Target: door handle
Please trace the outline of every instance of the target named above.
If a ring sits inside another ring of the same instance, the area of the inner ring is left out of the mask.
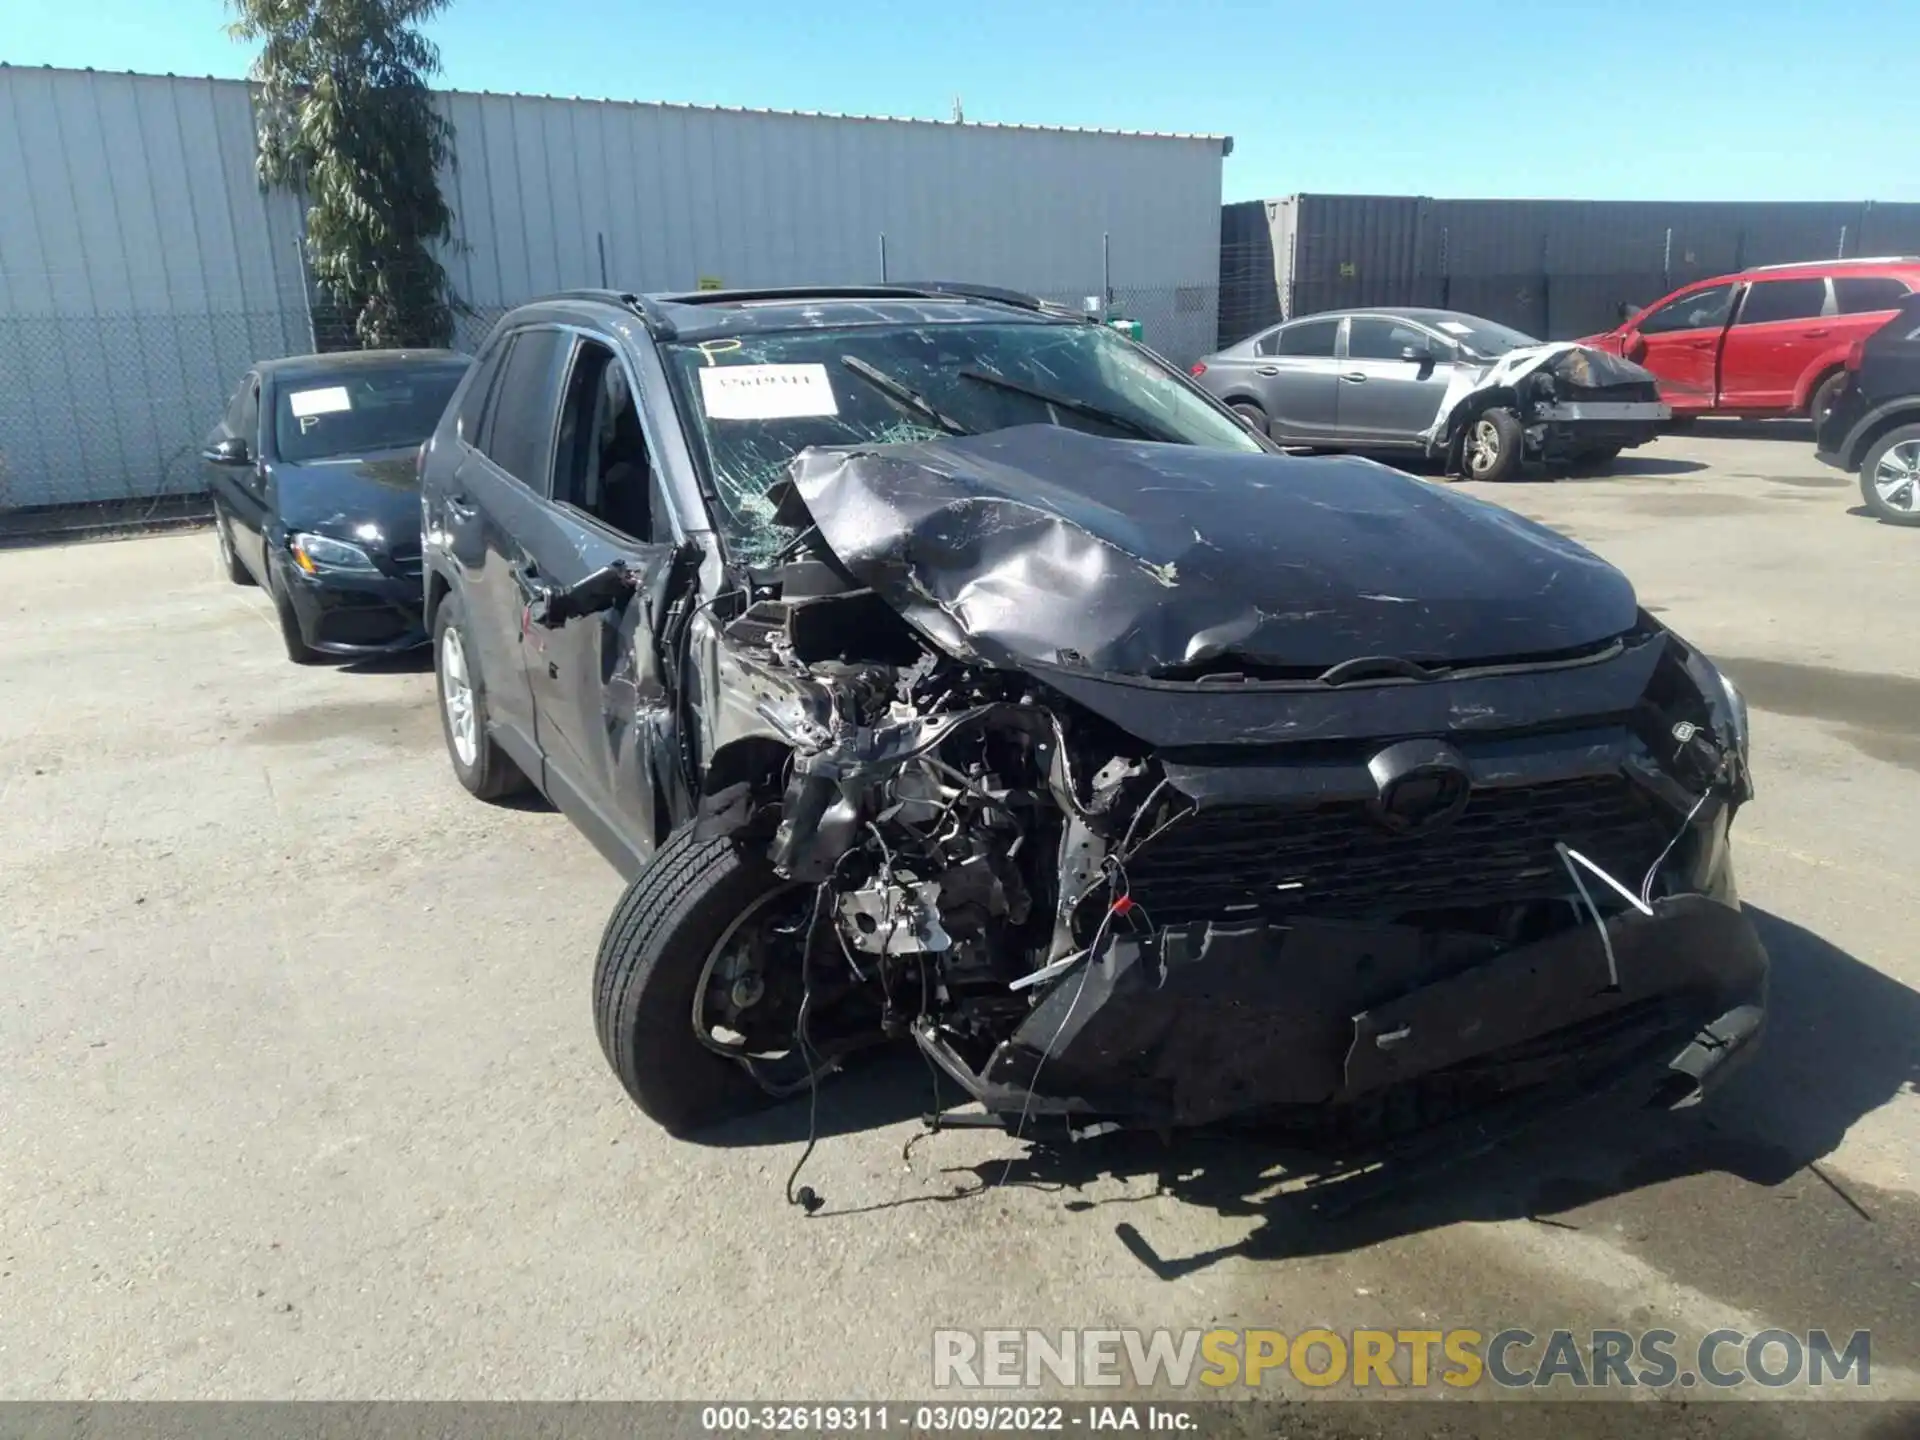
[[[513,582],[524,602],[529,604],[547,598],[552,591],[538,575],[536,566],[530,563],[511,567],[510,572]]]
[[[1831,333],[1829,329],[1824,327],[1803,332],[1807,338],[1823,338],[1827,336]]]
[[[1344,382],[1357,384],[1364,383],[1368,378],[1364,373],[1344,373],[1339,378]]]
[[[465,522],[474,516],[476,510],[465,494],[450,494],[445,499],[445,504],[448,515],[456,521]]]
[[[1277,376],[1280,372],[1279,368],[1275,366],[1261,366],[1256,368],[1256,374],[1265,377]]]

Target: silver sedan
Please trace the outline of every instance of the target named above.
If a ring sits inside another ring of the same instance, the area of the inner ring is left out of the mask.
[[[1287,445],[1445,455],[1474,478],[1504,479],[1526,458],[1571,463],[1606,459],[1657,434],[1671,414],[1659,401],[1651,375],[1627,362],[1576,346],[1550,344],[1482,317],[1438,309],[1380,308],[1303,316],[1245,339],[1192,367],[1197,382],[1238,411],[1252,427]]]

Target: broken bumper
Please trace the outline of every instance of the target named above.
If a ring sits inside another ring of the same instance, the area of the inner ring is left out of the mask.
[[[1607,922],[1607,946],[1592,923],[1516,949],[1370,1005],[1349,1008],[1350,997],[1385,974],[1420,971],[1433,937],[1404,927],[1325,923],[1289,926],[1201,924],[1123,939],[1091,966],[1064,974],[977,1074],[934,1030],[917,1032],[923,1048],[992,1113],[1164,1127],[1284,1119],[1303,1110],[1354,1110],[1394,1096],[1443,1091],[1491,1100],[1574,1075],[1609,1071],[1628,1059],[1665,1061],[1652,1099],[1674,1107],[1695,1103],[1752,1052],[1764,1026],[1768,960],[1752,926],[1738,908],[1701,894],[1655,901],[1651,917],[1630,911]]]
[[[1530,422],[1541,429],[1540,449],[1548,459],[1605,449],[1628,448],[1652,441],[1671,427],[1672,411],[1666,404],[1655,402],[1571,401],[1536,406]]]

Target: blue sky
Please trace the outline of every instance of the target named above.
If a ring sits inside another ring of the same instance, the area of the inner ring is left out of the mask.
[[[1920,4],[1805,5],[1799,0],[1612,0],[1606,3],[1379,0],[945,0],[832,0],[457,0],[430,30],[443,52],[442,84],[458,88],[947,118],[957,93],[969,119],[1232,134],[1237,144],[1224,170],[1227,200],[1313,191],[1625,199],[1920,200],[1920,119],[1897,77],[1920,46]],[[219,0],[5,0],[0,5],[0,60],[31,64],[240,76],[252,55],[226,38]]]

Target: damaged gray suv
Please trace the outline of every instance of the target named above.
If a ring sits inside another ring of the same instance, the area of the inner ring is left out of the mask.
[[[1622,574],[1550,529],[1363,459],[1286,457],[1185,376],[1110,328],[1018,295],[939,285],[649,296],[578,292],[517,309],[498,325],[422,458],[427,595],[448,751],[460,782],[484,798],[532,783],[630,878],[604,934],[593,986],[599,1038],[613,1070],[642,1110],[676,1133],[807,1086],[865,1046],[914,1044],[986,1117],[1019,1130],[1258,1124],[1334,1145],[1634,1080],[1658,1103],[1689,1104],[1752,1049],[1764,1022],[1767,959],[1735,896],[1728,828],[1749,793],[1745,705],[1709,660],[1644,612]]]

